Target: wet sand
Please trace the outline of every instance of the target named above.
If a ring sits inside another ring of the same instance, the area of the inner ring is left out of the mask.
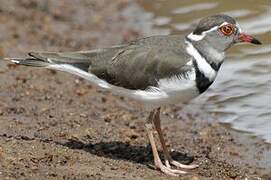
[[[164,175],[154,169],[151,151],[144,128],[144,123],[147,113],[141,112],[136,103],[124,98],[115,96],[91,86],[85,81],[69,74],[41,69],[13,66],[0,62],[0,84],[0,175],[1,179],[148,179],[178,179]],[[21,56],[30,51],[40,51],[44,50],[57,51],[83,50],[122,43],[140,37],[144,34],[136,24],[130,23],[137,21],[132,16],[126,17],[128,9],[135,4],[124,0],[90,0],[69,0],[51,1],[47,4],[40,0],[6,1],[2,0],[0,10],[0,38],[1,42],[0,53],[1,57],[13,56]],[[163,109],[162,119],[168,141],[171,145],[173,157],[183,163],[198,163],[200,167],[179,178],[180,179],[271,179],[270,146],[259,139],[243,133],[234,131],[227,127],[216,122],[207,122],[199,117],[187,115],[190,120],[176,118],[176,107],[168,107]]]

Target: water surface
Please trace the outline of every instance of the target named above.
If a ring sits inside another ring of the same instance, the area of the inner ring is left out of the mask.
[[[247,0],[233,1],[223,0],[219,1],[187,0],[139,0],[139,2],[144,9],[152,14],[153,21],[153,27],[160,30],[159,34],[187,34],[191,32],[196,22],[203,17],[213,14],[220,13],[224,13],[232,16],[236,18],[244,31],[255,36],[263,42],[264,46],[242,45],[235,46],[227,54],[227,60],[223,65],[216,81],[210,89],[200,97],[193,101],[191,106],[199,108],[197,111],[208,112],[208,119],[217,119],[221,122],[231,124],[234,129],[250,132],[261,137],[267,142],[271,143],[271,56],[271,1],[261,0]]]

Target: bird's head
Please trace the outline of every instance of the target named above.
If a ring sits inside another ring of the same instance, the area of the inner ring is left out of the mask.
[[[242,32],[242,31],[238,23],[231,17],[227,15],[219,14],[220,15],[215,15],[204,18],[200,21],[192,33],[187,36],[191,41],[202,41],[206,42],[211,46],[216,49],[220,51],[224,51],[231,47],[234,44],[244,42],[260,45],[262,43],[261,42],[252,36]]]

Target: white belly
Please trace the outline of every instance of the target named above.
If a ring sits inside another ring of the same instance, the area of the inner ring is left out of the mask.
[[[188,102],[189,101],[199,95],[198,89],[197,88],[195,78],[196,80],[196,75],[194,70],[191,70],[185,77],[179,76],[175,76],[170,78],[160,79],[158,83],[158,87],[152,87],[146,90],[141,90],[135,91],[134,96],[135,94],[134,99],[138,100],[142,102],[147,106],[155,107],[160,106],[171,104],[175,104]]]

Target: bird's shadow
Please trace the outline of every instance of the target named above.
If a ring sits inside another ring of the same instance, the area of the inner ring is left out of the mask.
[[[87,143],[82,142],[78,140],[69,140],[68,142],[62,143],[60,145],[65,146],[71,149],[80,149],[97,156],[109,158],[117,160],[123,160],[146,165],[153,167],[153,159],[151,147],[150,145],[145,146],[135,145],[130,145],[132,144],[117,141],[109,142]],[[195,158],[187,155],[188,154],[177,152],[178,151],[174,151],[170,153],[174,160],[176,160],[184,164],[190,164],[194,159]],[[159,151],[160,156],[161,154],[161,159],[163,159],[163,153]]]

